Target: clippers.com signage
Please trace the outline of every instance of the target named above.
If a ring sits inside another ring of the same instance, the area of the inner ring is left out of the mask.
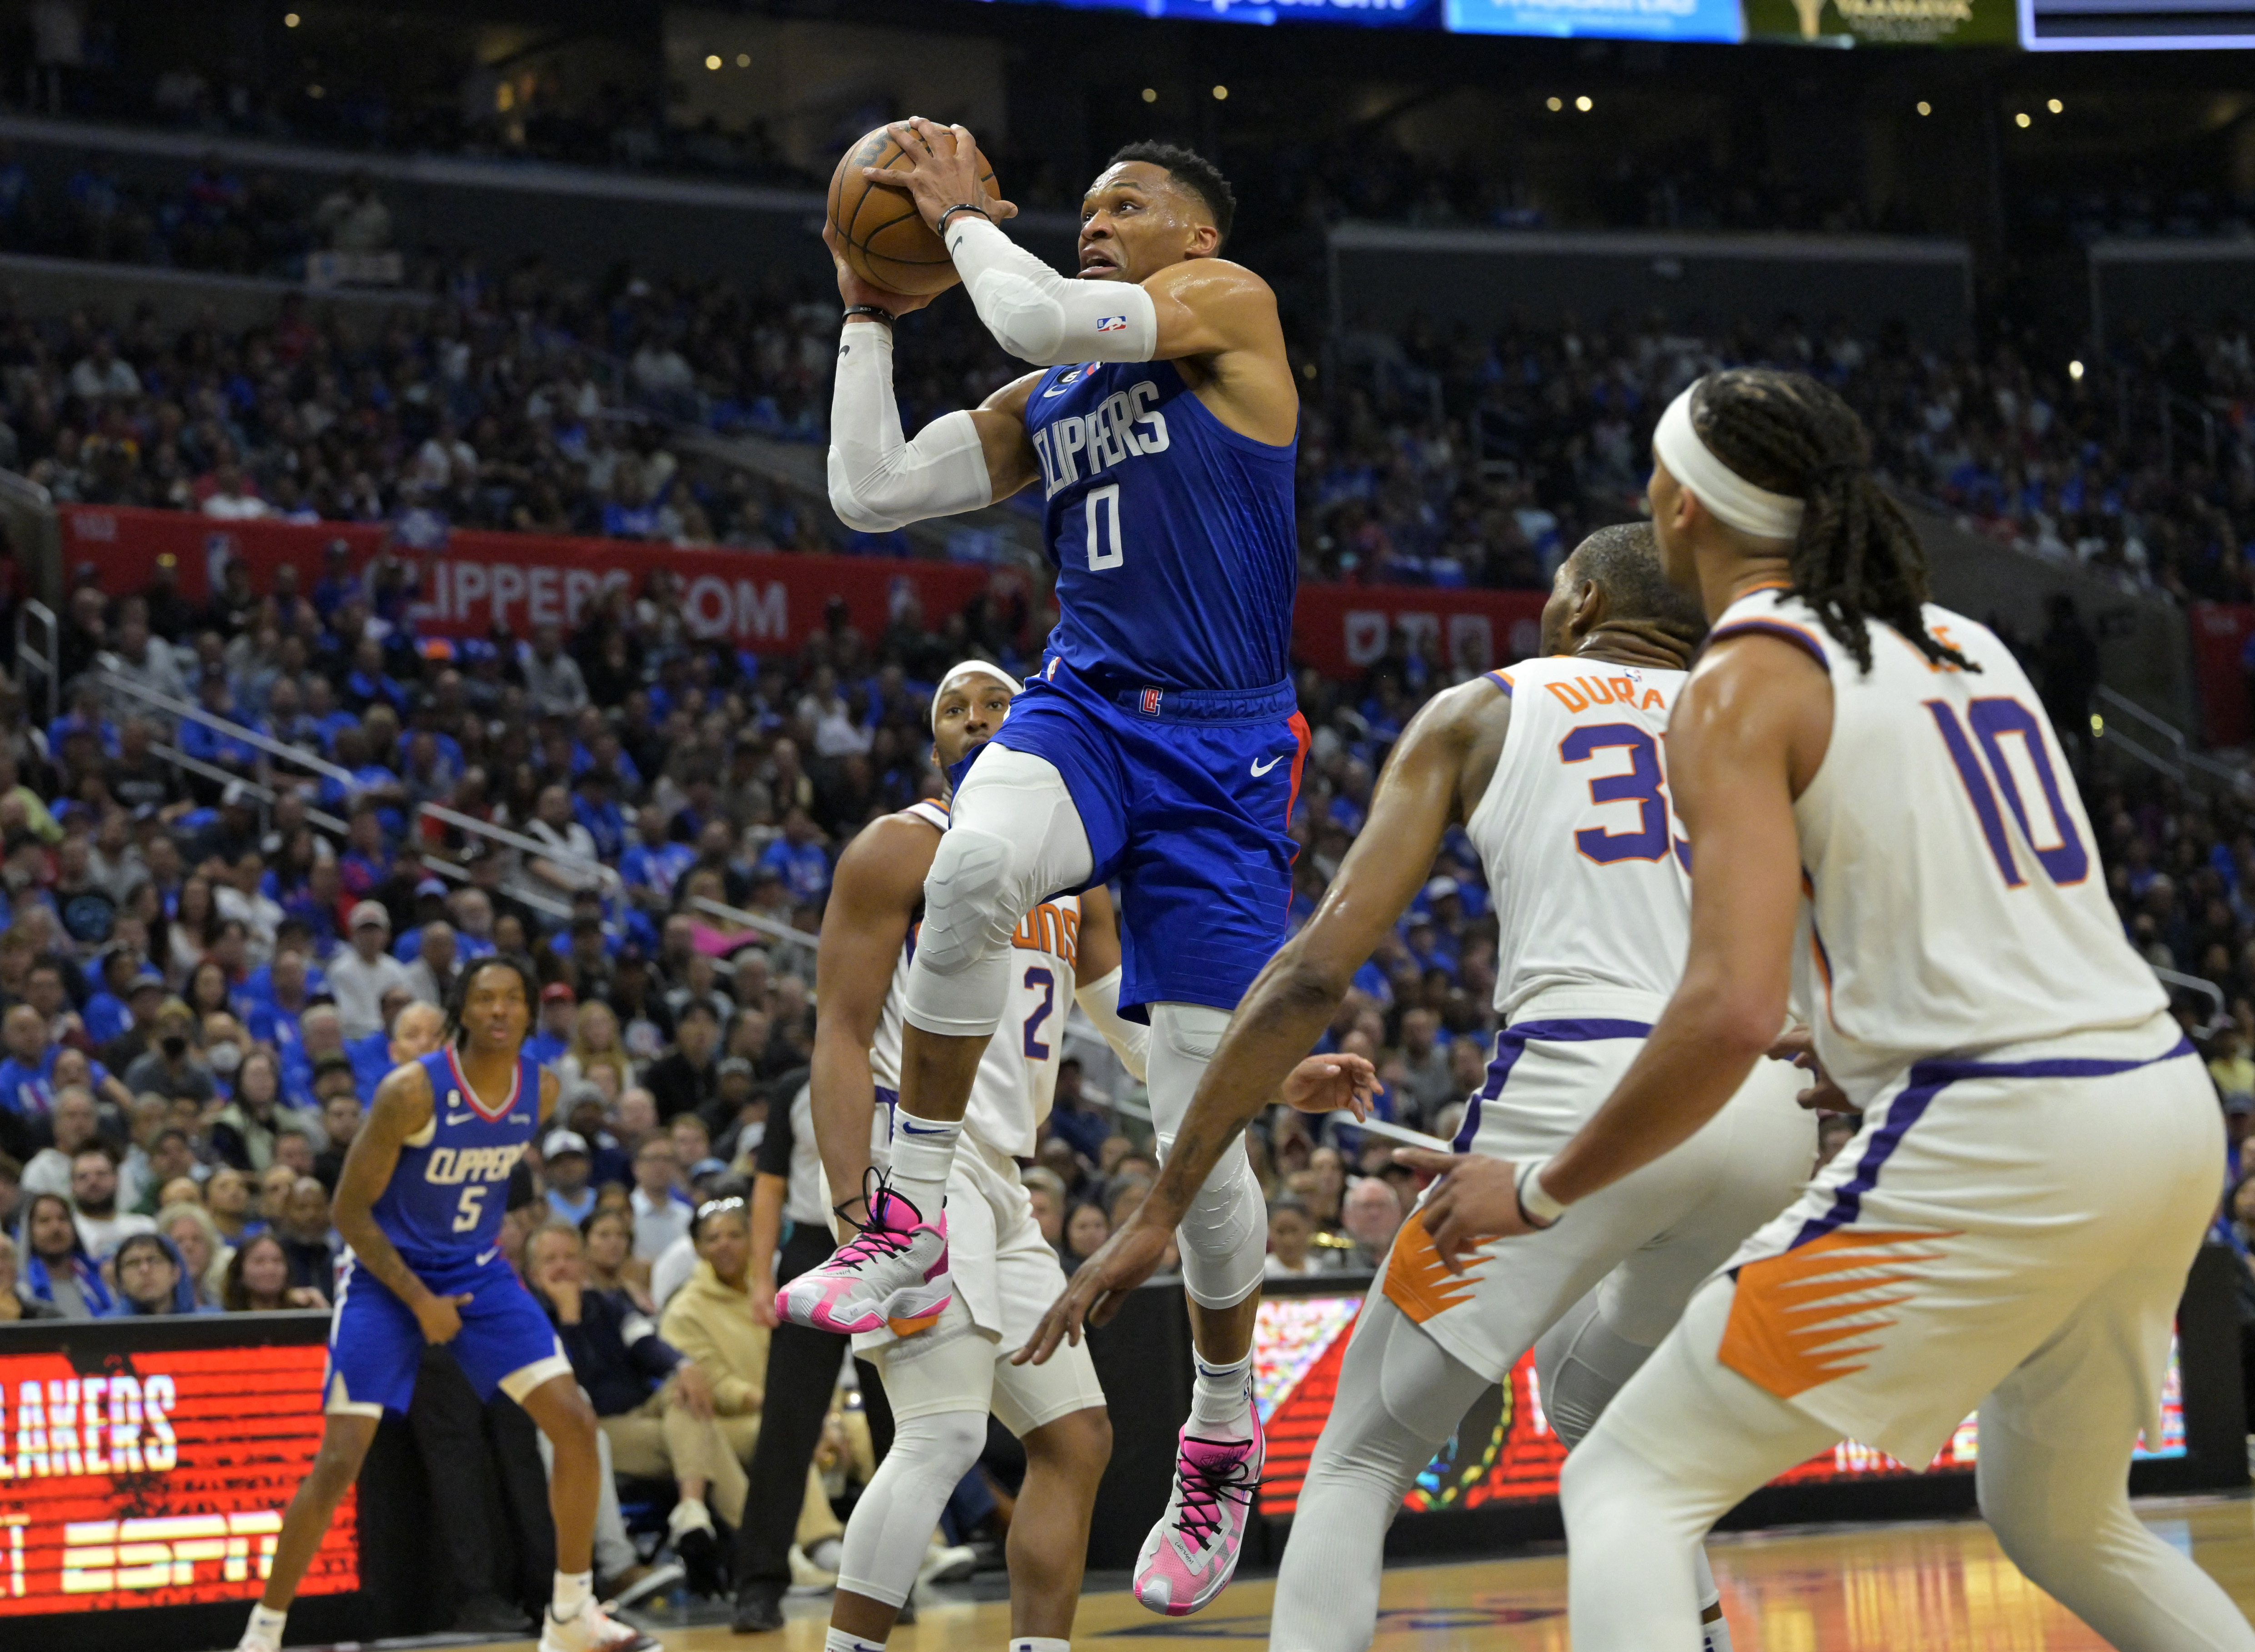
[[[0,1354],[0,1617],[252,1600],[270,1572],[284,1512],[317,1451],[323,1426],[319,1402],[326,1349],[318,1344],[109,1353],[84,1365],[60,1353]],[[300,1590],[306,1596],[348,1593],[360,1586],[355,1497],[349,1492]]]

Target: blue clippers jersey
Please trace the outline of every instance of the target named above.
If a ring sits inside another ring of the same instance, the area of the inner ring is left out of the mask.
[[[1100,688],[1259,689],[1287,678],[1297,566],[1294,485],[1296,443],[1273,446],[1230,430],[1192,393],[1172,362],[1072,365],[1045,371],[1029,400],[1025,419],[1043,474],[1045,548],[1058,571],[1056,590],[1061,617],[1047,649]]]
[[[371,1209],[375,1221],[405,1257],[456,1257],[487,1251],[498,1242],[509,1173],[533,1139],[539,1121],[540,1068],[530,1055],[521,1056],[511,1089],[489,1112],[469,1087],[450,1044],[419,1059],[431,1085],[434,1103],[432,1121],[422,1136],[404,1146],[390,1182]]]

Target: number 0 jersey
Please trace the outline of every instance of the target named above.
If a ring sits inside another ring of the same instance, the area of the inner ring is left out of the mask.
[[[1043,473],[1045,549],[1057,570],[1058,620],[1047,648],[1101,690],[1252,690],[1287,680],[1298,563],[1295,505],[1295,442],[1273,446],[1227,428],[1200,400],[1170,362],[1075,365],[1044,371],[1029,397],[1024,418]]]
[[[1830,675],[1834,715],[1826,756],[1795,807],[1804,880],[1795,980],[1826,1071],[1858,1103],[1868,1100],[1914,1061],[1937,1055],[1977,1053],[2103,1030],[2138,1030],[2167,1007],[2166,993],[2127,942],[2108,895],[2084,807],[2037,694],[2009,650],[1982,624],[1929,603],[1922,611],[1929,634],[1959,650],[1978,671],[1934,664],[1891,626],[1867,621],[1873,665],[1866,673],[1806,602],[1774,588],[1742,596],[1718,621],[1710,641],[1755,631],[1803,647]]]
[[[507,1095],[484,1099],[471,1089],[451,1043],[418,1059],[429,1080],[434,1106],[431,1122],[403,1145],[391,1178],[371,1208],[375,1221],[410,1264],[454,1262],[496,1246],[506,1204],[508,1178],[537,1129],[540,1100],[540,1067],[530,1053],[519,1056]]]
[[[1513,699],[1507,736],[1493,776],[1466,825],[1489,879],[1500,931],[1494,1005],[1507,1024],[1526,1019],[1537,998],[1540,1016],[1609,1014],[1649,1023],[1677,985],[1689,943],[1689,881],[1665,781],[1662,737],[1686,673],[1571,657],[1528,659],[1489,677]]]
[[[1000,1027],[984,1051],[964,1117],[966,1134],[1008,1157],[1032,1157],[1037,1130],[1052,1107],[1065,1022],[1074,1002],[1080,914],[1078,896],[1064,895],[1043,903],[1021,920],[1009,958],[1008,991]],[[896,964],[869,1057],[877,1088],[898,1095],[906,986],[917,935],[913,926]],[[928,801],[913,805],[905,812],[944,831],[949,817],[944,806]],[[890,1121],[881,1114],[876,1124],[877,1163],[885,1163]]]

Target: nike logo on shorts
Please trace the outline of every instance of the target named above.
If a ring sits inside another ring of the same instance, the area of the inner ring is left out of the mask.
[[[500,1253],[500,1247],[496,1245],[476,1256],[475,1265],[482,1267],[491,1262]]]
[[[1283,760],[1281,755],[1269,758],[1265,763],[1256,760],[1251,765],[1251,773],[1255,778],[1264,776]]]

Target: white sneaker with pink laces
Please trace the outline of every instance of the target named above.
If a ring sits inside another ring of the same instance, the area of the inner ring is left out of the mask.
[[[661,1645],[655,1638],[636,1628],[609,1618],[589,1599],[579,1613],[559,1621],[550,1609],[543,1612],[538,1652],[652,1652]]]
[[[887,1327],[898,1336],[914,1335],[934,1324],[953,1297],[944,1211],[927,1222],[917,1207],[880,1179],[867,1199],[869,1218],[856,1235],[823,1263],[797,1276],[778,1292],[774,1304],[778,1316],[792,1323],[840,1334],[858,1334]]]
[[[1174,1487],[1166,1512],[1146,1539],[1134,1576],[1134,1593],[1145,1607],[1170,1616],[1185,1616],[1201,1610],[1226,1587],[1235,1571],[1265,1458],[1265,1444],[1257,1414],[1248,1416],[1249,1438],[1213,1438],[1192,1434],[1191,1424],[1180,1432]]]

